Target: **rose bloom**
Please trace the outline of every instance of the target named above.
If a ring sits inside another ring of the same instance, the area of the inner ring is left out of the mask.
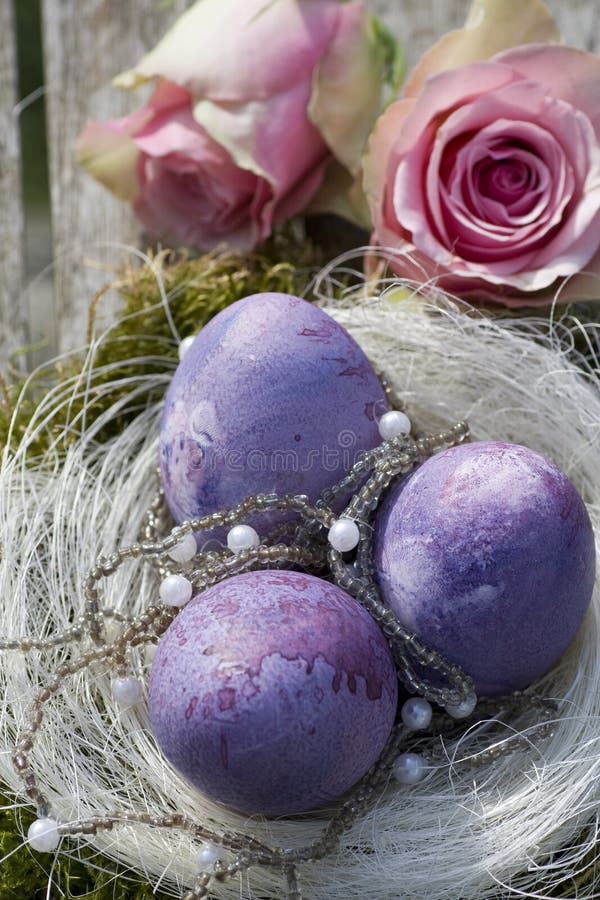
[[[129,203],[151,236],[208,249],[225,242],[242,251],[254,247],[270,235],[274,224],[301,212],[317,193],[334,161],[348,176],[357,172],[366,139],[380,108],[384,61],[373,24],[364,3],[331,0],[200,0],[178,20],[158,45],[136,67],[115,79],[118,86],[130,88],[156,80],[155,90],[144,109],[125,118],[87,124],[78,141],[78,160],[102,183]]]
[[[488,52],[509,44],[514,36],[547,41],[557,38],[551,18],[541,3],[530,0],[477,0],[464,30],[447,35],[419,64],[406,86],[403,97],[388,108],[377,124],[365,158],[365,185],[376,237],[396,274],[419,280],[434,279],[441,287],[472,300],[494,301],[509,306],[535,305],[553,300],[600,297],[600,59],[592,54],[547,43],[525,44],[477,61]],[[564,278],[571,279],[563,291]]]

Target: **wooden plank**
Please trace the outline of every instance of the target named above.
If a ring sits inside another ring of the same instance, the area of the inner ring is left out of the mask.
[[[141,104],[140,91],[133,96],[114,89],[110,83],[113,76],[131,65],[155,43],[175,16],[187,4],[180,0],[163,9],[157,0],[138,0],[134,3],[110,0],[42,0],[43,33],[47,91],[48,129],[54,249],[55,254],[56,316],[59,322],[58,350],[70,350],[84,342],[88,308],[95,293],[110,277],[112,268],[127,257],[127,251],[118,248],[120,244],[137,244],[138,230],[129,208],[113,197],[77,166],[74,156],[74,142],[86,120],[111,118],[125,114]]]
[[[3,0],[0,4],[0,235],[0,369],[4,369],[10,353],[25,342],[25,316],[23,299],[21,295],[23,283],[23,238],[24,232],[21,185],[19,127],[16,105],[17,96],[16,47],[13,8],[11,0]]]

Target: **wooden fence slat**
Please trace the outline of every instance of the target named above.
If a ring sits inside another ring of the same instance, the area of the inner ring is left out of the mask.
[[[16,44],[12,0],[3,0],[0,4],[0,240],[0,369],[4,368],[9,354],[24,342],[26,316],[21,295],[23,280],[23,239],[24,233],[21,182],[19,124],[15,109],[17,97]]]
[[[74,143],[85,122],[90,119],[103,119],[124,115],[140,104],[140,98],[111,88],[111,78],[122,69],[128,68],[155,43],[175,16],[186,4],[179,0],[166,9],[156,0],[140,0],[134,3],[109,0],[42,0],[43,39],[46,76],[53,235],[55,260],[56,313],[59,323],[58,350],[70,350],[84,341],[88,307],[96,291],[109,280],[112,266],[125,260],[127,254],[112,247],[101,247],[102,242],[137,243],[138,229],[128,207],[113,197],[75,164]]]

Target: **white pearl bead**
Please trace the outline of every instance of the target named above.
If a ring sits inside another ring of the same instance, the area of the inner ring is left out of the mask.
[[[181,575],[177,574],[169,574],[161,583],[159,590],[159,596],[162,602],[170,606],[177,607],[181,607],[188,603],[192,596],[193,590],[193,585],[188,579]]]
[[[60,840],[60,836],[58,832],[58,822],[54,819],[47,817],[35,819],[28,829],[28,838],[29,844],[33,850],[40,852],[51,852],[57,848]]]
[[[197,870],[200,872],[205,871],[209,872],[213,869],[215,864],[220,857],[220,852],[218,847],[212,842],[206,841],[201,844],[196,859]]]
[[[431,723],[432,717],[432,708],[430,704],[426,699],[419,697],[412,697],[403,704],[401,711],[401,718],[406,727],[412,731],[427,729]]]
[[[380,435],[384,441],[390,440],[400,435],[408,435],[412,427],[412,423],[406,414],[400,411],[393,410],[385,413],[380,419],[378,425]]]
[[[125,707],[135,706],[142,699],[143,693],[142,685],[140,681],[133,677],[125,677],[123,678],[115,678],[112,682],[112,692],[115,700],[120,706]]]
[[[346,552],[352,550],[358,545],[360,538],[360,532],[357,523],[353,520],[345,518],[340,518],[330,528],[328,534],[328,540],[332,547],[339,552]]]
[[[181,361],[189,350],[192,344],[195,339],[195,335],[191,335],[183,339],[179,344],[178,348],[178,352],[179,360]]]
[[[169,557],[174,561],[180,563],[185,563],[191,561],[197,553],[197,545],[193,533],[187,533],[184,537],[177,545],[168,552]]]
[[[399,783],[407,785],[416,784],[422,780],[426,772],[426,766],[424,758],[420,754],[407,752],[399,755],[393,765],[393,772],[394,776]]]
[[[466,718],[472,714],[477,704],[477,696],[473,693],[458,704],[448,704],[445,708],[446,712],[454,719],[461,719]]]
[[[255,529],[250,526],[241,524],[237,525],[230,529],[227,535],[227,545],[230,551],[236,553],[259,546],[260,542],[260,538]]]

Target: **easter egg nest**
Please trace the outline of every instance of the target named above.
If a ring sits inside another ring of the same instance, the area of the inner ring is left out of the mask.
[[[558,664],[525,695],[482,704],[473,717],[413,738],[411,748],[428,752],[432,763],[426,779],[412,786],[390,780],[391,746],[355,795],[301,816],[266,819],[229,810],[195,792],[171,767],[155,745],[145,704],[123,710],[113,695],[114,660],[98,650],[145,615],[159,620],[157,568],[136,563],[145,552],[139,540],[159,542],[163,553],[183,536],[173,531],[157,499],[157,441],[163,394],[173,372],[175,343],[161,333],[167,352],[131,353],[98,388],[94,361],[108,338],[91,339],[87,368],[34,403],[25,423],[18,400],[9,421],[22,424],[17,440],[8,432],[0,476],[1,587],[3,636],[17,648],[2,655],[3,696],[1,778],[17,794],[25,787],[42,812],[47,806],[62,824],[61,854],[101,853],[167,896],[268,897],[342,898],[406,896],[431,900],[518,896],[594,896],[600,742],[600,597],[597,586],[582,629]],[[545,329],[541,323],[489,319],[440,296],[428,301],[405,285],[341,290],[330,278],[316,283],[321,306],[354,337],[422,433],[436,436],[429,450],[465,436],[452,428],[466,418],[475,440],[517,442],[547,455],[566,472],[584,499],[597,536],[600,532],[600,382],[593,350],[585,357],[574,349],[576,338],[592,348],[596,332],[571,321]],[[146,681],[150,666],[143,641],[130,640],[116,665]],[[198,880],[196,854],[207,839],[224,848],[225,856],[211,877]],[[164,305],[136,313],[147,340],[149,314],[164,326]],[[102,618],[101,640],[73,650],[73,642],[92,635]],[[14,754],[14,744],[33,721],[32,740]],[[322,846],[327,852],[301,853],[302,848]],[[250,868],[239,861],[245,852],[253,859]],[[271,280],[258,289],[282,287]],[[128,316],[135,335],[137,316]]]

